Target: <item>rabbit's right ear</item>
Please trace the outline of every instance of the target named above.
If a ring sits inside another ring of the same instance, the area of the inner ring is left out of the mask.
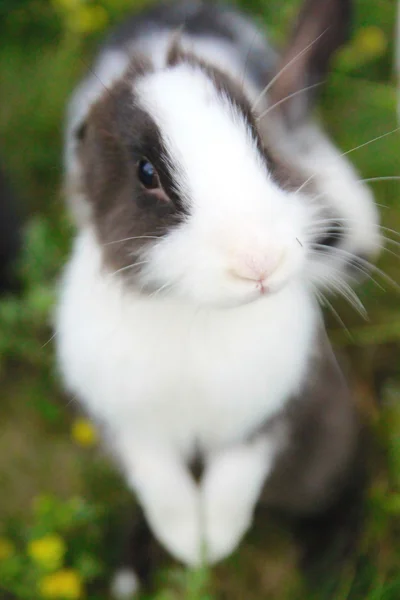
[[[336,50],[344,44],[349,38],[353,1],[349,0],[305,0],[288,43],[279,63],[275,80],[271,87],[271,99],[272,103],[282,102],[279,107],[289,125],[293,125],[306,118],[315,101],[317,88],[315,84],[322,83],[328,72],[331,59]],[[306,87],[315,86],[312,90],[301,92]]]

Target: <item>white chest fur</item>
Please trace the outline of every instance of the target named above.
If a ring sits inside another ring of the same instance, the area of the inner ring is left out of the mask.
[[[293,283],[277,294],[235,309],[219,310],[200,309],[160,297],[146,298],[125,290],[116,278],[102,271],[99,247],[89,231],[78,238],[73,256],[65,276],[57,319],[59,363],[67,385],[93,415],[108,425],[115,434],[129,431],[137,438],[159,438],[179,451],[188,454],[197,444],[206,451],[242,439],[283,406],[292,393],[298,390],[305,375],[318,315],[316,308],[306,289],[297,283]]]

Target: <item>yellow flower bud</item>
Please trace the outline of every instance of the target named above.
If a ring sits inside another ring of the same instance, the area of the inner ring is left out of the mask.
[[[4,537],[0,537],[0,561],[4,560],[10,557],[14,554],[15,550],[15,548],[12,542],[6,538]]]
[[[387,47],[387,40],[384,31],[376,26],[370,26],[362,28],[358,31],[352,44],[356,47],[358,53],[373,57],[382,55],[385,51]]]
[[[85,447],[90,447],[96,444],[98,439],[96,430],[92,423],[86,419],[80,418],[75,420],[72,426],[71,434],[74,441],[79,445]]]
[[[43,577],[39,584],[39,592],[43,598],[69,600],[77,600],[83,597],[83,584],[80,575],[72,569],[63,569],[50,575]]]
[[[28,554],[36,564],[45,569],[51,571],[58,569],[62,565],[64,556],[66,551],[66,547],[62,538],[56,534],[50,534],[38,539],[34,540],[29,543],[27,549]]]
[[[68,22],[71,30],[82,34],[89,33],[103,29],[107,24],[109,19],[108,14],[104,7],[94,5],[96,6],[82,6],[77,10],[71,13]]]

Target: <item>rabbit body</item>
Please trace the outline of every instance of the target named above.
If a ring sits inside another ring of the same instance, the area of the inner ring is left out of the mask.
[[[250,527],[257,500],[307,513],[329,504],[352,463],[357,435],[354,407],[328,343],[313,285],[326,286],[330,268],[347,270],[345,254],[328,254],[338,231],[335,201],[317,202],[307,185],[310,175],[300,158],[286,161],[301,146],[323,157],[317,146],[304,145],[304,132],[315,125],[295,121],[305,108],[301,105],[269,122],[268,135],[258,120],[269,99],[258,97],[279,63],[279,57],[253,25],[233,9],[199,2],[176,2],[132,19],[111,35],[101,49],[93,70],[79,85],[70,103],[66,137],[66,194],[79,228],[73,252],[63,279],[57,317],[59,366],[66,385],[97,421],[139,501],[154,535],[179,560],[196,566],[204,557],[210,564],[230,555]],[[375,209],[368,195],[361,201],[366,215],[361,238],[355,228],[348,243],[372,252],[377,248]],[[205,468],[199,484],[191,477],[190,463],[199,456]],[[331,145],[317,127],[321,146]],[[324,180],[322,165],[314,185]],[[328,237],[323,253],[316,246]],[[354,177],[349,166],[349,179],[355,190]]]

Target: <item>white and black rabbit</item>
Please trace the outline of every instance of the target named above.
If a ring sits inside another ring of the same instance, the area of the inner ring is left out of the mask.
[[[356,256],[374,255],[379,247],[378,219],[371,195],[357,180],[357,175],[309,117],[310,96],[296,92],[324,76],[331,56],[347,35],[350,0],[306,1],[283,62],[249,20],[231,8],[206,2],[179,2],[158,6],[126,22],[108,38],[89,74],[76,90],[69,108],[66,157],[66,192],[79,229],[63,281],[57,319],[59,365],[66,385],[99,424],[142,507],[153,534],[173,556],[187,564],[214,563],[230,555],[250,527],[257,501],[307,516],[329,510],[345,489],[357,449],[358,425],[353,404],[327,340],[314,289],[344,277]],[[199,483],[192,478],[190,464],[199,458],[204,468]],[[260,118],[272,101],[281,105]],[[269,81],[269,93],[260,94]]]
[[[78,157],[79,133],[92,104],[103,95],[107,86],[123,74],[134,56],[145,56],[158,68],[162,68],[173,34],[180,29],[180,46],[228,74],[244,92],[255,117],[260,135],[282,166],[289,165],[292,175],[299,172],[305,186],[312,189],[314,201],[323,209],[313,231],[319,233],[313,246],[314,256],[308,272],[316,286],[332,290],[333,280],[353,282],[366,268],[366,260],[374,259],[380,250],[379,215],[370,189],[360,181],[359,176],[346,156],[335,147],[315,118],[312,111],[320,85],[326,75],[332,53],[348,38],[352,0],[307,0],[303,6],[287,46],[279,55],[255,24],[246,16],[221,3],[195,1],[167,2],[127,20],[107,38],[88,74],[74,92],[68,111],[65,160],[68,198],[80,223],[87,219],[87,204],[80,196],[80,162]],[[282,179],[291,176],[283,171]]]

